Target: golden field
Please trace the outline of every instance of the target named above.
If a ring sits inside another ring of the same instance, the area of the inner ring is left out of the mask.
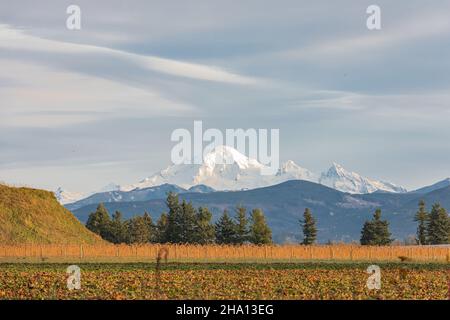
[[[273,245],[265,246],[247,245],[237,246],[215,245],[177,245],[173,244],[119,245],[106,244],[92,245],[35,245],[31,245],[0,246],[0,262],[35,261],[83,261],[106,262],[110,261],[143,262],[154,261],[162,247],[168,250],[168,261],[176,262],[191,261],[205,262],[274,261],[280,261],[289,262],[314,260],[347,261],[405,261],[428,262],[449,262],[450,256],[450,246],[393,246],[379,247],[352,245],[317,245],[313,246],[293,245]]]

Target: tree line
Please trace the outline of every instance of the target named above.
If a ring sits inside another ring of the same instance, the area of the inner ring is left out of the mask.
[[[419,245],[429,245],[450,244],[450,217],[445,208],[441,207],[439,203],[433,204],[431,212],[427,212],[425,203],[422,199],[419,204],[419,208],[415,215],[414,219],[418,224],[415,241]],[[389,221],[381,219],[381,209],[377,209],[374,214],[372,220],[366,221],[362,228],[360,241],[361,245],[390,245],[393,241],[389,228]],[[317,234],[316,221],[309,209],[306,209],[304,213],[304,219],[300,221],[302,227],[303,237],[302,244],[309,245],[315,243]]]
[[[194,208],[191,202],[180,201],[177,194],[169,193],[166,200],[166,204],[169,210],[162,214],[155,224],[147,212],[142,216],[135,216],[127,220],[123,219],[121,212],[117,211],[111,217],[103,204],[99,204],[96,211],[90,214],[86,226],[90,230],[98,234],[104,239],[113,243],[160,243],[219,244],[242,244],[246,243],[261,244],[272,244],[272,232],[267,223],[262,209],[253,209],[248,217],[246,208],[240,205],[236,207],[234,217],[225,209],[216,223],[212,224],[212,214],[207,207]],[[446,210],[437,203],[432,206],[431,212],[428,212],[424,201],[420,201],[418,210],[413,219],[418,223],[416,238],[416,243],[420,245],[427,245],[446,244],[450,243],[450,218]],[[394,240],[389,229],[389,222],[381,218],[381,209],[377,209],[371,220],[365,222],[362,227],[360,241],[361,245],[390,245]],[[303,219],[299,220],[301,232],[303,236],[301,243],[305,245],[310,245],[316,243],[318,231],[316,225],[316,220],[310,209],[306,208],[303,215]]]
[[[169,193],[166,200],[166,204],[169,209],[167,213],[162,213],[158,220],[154,223],[151,216],[146,212],[141,216],[135,216],[125,221],[121,212],[117,211],[111,217],[103,204],[99,204],[95,212],[90,214],[86,224],[87,228],[100,236],[105,240],[116,244],[123,243],[131,244],[136,243],[173,243],[206,244],[216,243],[221,244],[241,244],[245,243],[262,244],[272,244],[272,232],[267,224],[263,211],[259,209],[253,209],[248,217],[246,208],[242,206],[237,206],[234,218],[225,210],[218,221],[213,225],[212,220],[212,214],[207,207],[194,208],[193,204],[184,200],[180,202],[177,194]]]

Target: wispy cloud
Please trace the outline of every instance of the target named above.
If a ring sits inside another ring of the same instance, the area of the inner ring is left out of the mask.
[[[322,59],[326,56],[336,59],[342,56],[349,60],[349,55],[354,56],[366,52],[370,52],[374,50],[384,50],[393,47],[400,46],[406,43],[428,37],[449,35],[450,29],[450,22],[446,14],[438,13],[434,13],[426,16],[411,17],[407,22],[402,21],[396,25],[385,25],[380,31],[370,31],[366,30],[363,35],[350,36],[347,34],[342,37],[325,40],[298,48],[290,49],[278,52],[274,55],[284,58],[314,60]]]
[[[200,80],[210,81],[241,85],[254,85],[264,83],[264,80],[237,74],[218,67],[186,62],[152,56],[142,55],[105,47],[83,44],[78,44],[44,39],[28,35],[22,30],[14,29],[7,25],[0,25],[0,47],[11,49],[28,50],[38,52],[65,53],[76,54],[84,54],[88,53],[101,54],[111,57],[125,59],[137,64],[144,68],[174,76]]]

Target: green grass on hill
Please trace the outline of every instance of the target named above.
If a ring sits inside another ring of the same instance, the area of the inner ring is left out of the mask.
[[[104,242],[99,237],[87,229],[74,217],[72,213],[59,204],[52,192],[28,188],[18,188],[0,185],[0,244],[5,245],[26,244],[30,243],[37,244],[92,244]]]

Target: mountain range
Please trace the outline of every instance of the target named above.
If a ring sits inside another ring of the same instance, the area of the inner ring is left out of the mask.
[[[192,202],[194,206],[206,206],[213,212],[213,222],[217,220],[225,208],[233,213],[236,206],[241,204],[250,210],[254,208],[262,208],[266,216],[267,221],[273,232],[274,241],[281,243],[285,242],[298,241],[300,236],[299,222],[305,208],[310,208],[317,220],[318,230],[318,238],[319,242],[334,241],[359,241],[360,231],[364,221],[370,219],[376,208],[382,208],[383,218],[389,220],[393,237],[397,239],[403,239],[415,233],[417,225],[414,221],[414,215],[417,209],[418,202],[423,199],[430,208],[433,203],[438,202],[446,208],[450,208],[450,186],[424,193],[410,192],[404,193],[375,192],[368,194],[352,194],[339,191],[317,183],[301,180],[290,180],[277,185],[249,190],[233,191],[216,191],[204,193],[192,192],[188,190],[178,190],[179,198]],[[104,202],[110,214],[117,210],[122,212],[125,218],[129,218],[147,211],[152,217],[156,221],[161,213],[167,211],[164,193],[178,187],[166,184],[161,186],[134,190],[128,193],[143,192],[149,196],[148,200]],[[98,203],[92,202],[91,204],[77,203],[65,206],[81,221],[85,222],[91,212],[95,211]]]
[[[337,190],[354,194],[360,194],[378,191],[402,193],[408,191],[404,188],[394,184],[364,177],[356,173],[345,170],[340,164],[333,163],[331,167],[319,176],[289,160],[281,164],[278,172],[274,175],[264,175],[260,173],[265,166],[255,159],[251,159],[229,146],[219,146],[206,155],[202,164],[188,164],[170,165],[165,169],[137,183],[126,186],[119,186],[115,184],[110,184],[99,192],[84,194],[69,192],[60,188],[56,192],[57,198],[64,204],[71,203],[98,193],[120,191],[129,191],[167,184],[172,184],[184,189],[188,189],[200,185],[208,187],[218,191],[227,191],[246,190],[275,185],[290,180],[302,180],[314,182],[328,186]]]
[[[276,175],[268,176],[261,175],[260,170],[264,165],[241,154],[233,148],[222,146],[207,154],[202,165],[173,165],[135,184],[123,187],[113,184],[80,200],[64,204],[80,221],[85,222],[91,212],[95,211],[97,205],[102,202],[111,213],[117,210],[121,211],[126,219],[148,211],[155,221],[166,210],[165,199],[168,192],[175,192],[183,199],[191,202],[196,206],[207,206],[213,213],[213,220],[216,221],[225,208],[232,212],[236,205],[242,204],[249,209],[256,208],[263,209],[276,242],[297,241],[300,233],[298,220],[302,217],[304,208],[310,208],[318,221],[319,232],[318,240],[324,242],[328,240],[341,241],[354,241],[359,239],[361,227],[365,220],[369,219],[377,207],[382,209],[384,218],[389,219],[394,238],[403,239],[415,233],[416,225],[413,218],[419,201],[423,198],[430,207],[435,201],[450,209],[450,179],[446,179],[433,185],[409,192],[405,189],[392,183],[368,178],[347,170],[335,163],[321,175],[317,175],[291,161],[284,162]],[[223,159],[227,160],[225,165]]]

